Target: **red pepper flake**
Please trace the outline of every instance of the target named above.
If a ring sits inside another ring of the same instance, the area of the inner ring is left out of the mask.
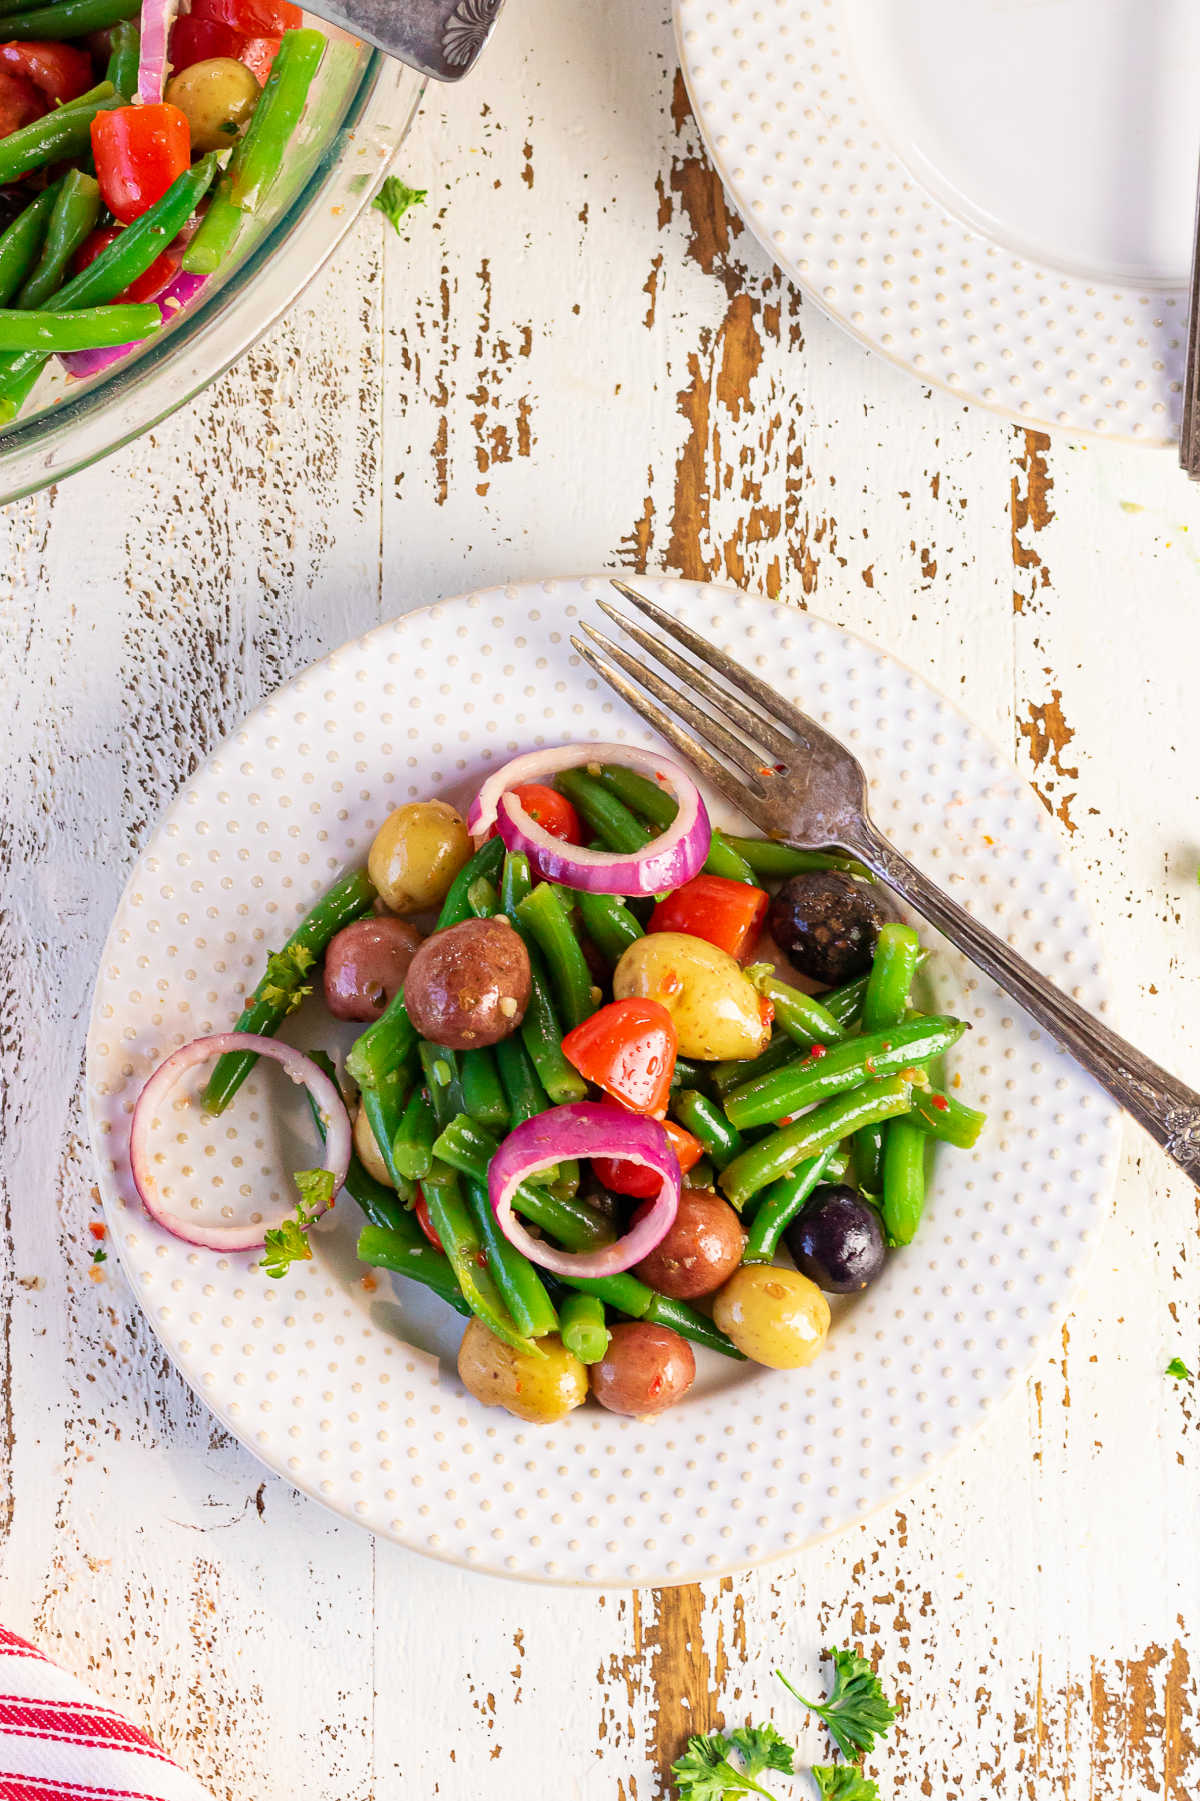
[[[827,1053],[828,1047],[820,1043],[816,1043],[811,1046],[808,1056],[808,1061],[817,1061],[824,1057]]]
[[[942,1094],[936,1094],[931,1097],[931,1103],[934,1108],[940,1111],[949,1111],[949,1102],[946,1096]]]
[[[374,1275],[367,1273],[362,1276],[360,1280],[360,1285],[363,1290],[369,1293],[373,1293],[377,1291],[378,1284]]]
[[[876,1073],[876,1064],[875,1059],[871,1057],[867,1057],[864,1061],[864,1068],[868,1074],[873,1075]]]
[[[882,1048],[885,1052],[889,1052],[893,1047],[892,1041],[884,1041]]]
[[[89,1223],[89,1231],[92,1237],[97,1240],[104,1240],[107,1234],[107,1230],[106,1226],[103,1222],[95,1221]]]

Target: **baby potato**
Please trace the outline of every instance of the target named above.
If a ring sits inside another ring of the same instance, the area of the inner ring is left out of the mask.
[[[369,1174],[381,1183],[389,1187],[395,1186],[384,1161],[365,1111],[360,1104],[356,1112],[353,1125],[353,1145],[360,1161]]]
[[[453,807],[440,800],[404,804],[389,815],[375,837],[368,858],[369,875],[391,912],[406,916],[441,904],[455,877],[473,853],[464,820]]]
[[[249,69],[240,61],[227,57],[217,57],[194,63],[173,77],[165,89],[165,101],[179,108],[187,119],[193,151],[204,152],[228,148],[238,136],[252,114],[260,93],[259,84]]]
[[[824,1343],[831,1317],[827,1299],[814,1283],[799,1272],[763,1264],[747,1264],[740,1267],[716,1295],[713,1306],[714,1321],[750,1359],[773,1369],[801,1368],[813,1361]]]
[[[663,932],[646,934],[628,946],[618,962],[613,979],[614,998],[649,997],[661,1003],[672,1016],[678,1036],[678,1053],[685,1058],[704,1060],[750,1059],[765,1049],[772,1032],[757,993],[733,955],[691,934]]]
[[[557,1334],[536,1340],[541,1356],[519,1351],[493,1335],[479,1319],[469,1320],[458,1353],[458,1373],[468,1391],[485,1406],[499,1406],[517,1417],[535,1424],[553,1424],[587,1399],[588,1389],[587,1369],[580,1360],[565,1349]]]

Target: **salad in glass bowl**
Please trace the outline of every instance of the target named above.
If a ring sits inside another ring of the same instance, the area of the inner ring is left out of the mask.
[[[384,820],[363,867],[342,875],[268,962],[234,1030],[193,1040],[162,1063],[141,1091],[131,1123],[130,1166],[141,1202],[159,1224],[191,1245],[220,1253],[259,1251],[268,1277],[312,1257],[307,1232],[343,1192],[363,1213],[358,1258],[433,1290],[465,1319],[458,1374],[476,1399],[534,1423],[553,1423],[589,1397],[611,1411],[646,1419],[680,1401],[695,1378],[695,1346],[778,1369],[803,1368],[818,1355],[832,1324],[830,1297],[860,1293],[919,1229],[931,1142],[971,1147],[985,1120],[941,1084],[940,1061],[967,1028],[955,1017],[923,1013],[912,996],[923,947],[857,865],[839,852],[811,852],[713,830],[697,784],[671,759],[621,745],[583,744],[521,755],[488,778],[464,818],[442,799],[407,802]],[[201,1105],[219,1116],[263,1053],[306,1088],[324,1150],[320,1164],[296,1174],[299,1202],[275,1217],[223,1205],[217,1221],[190,1165],[182,1182],[163,1151],[183,1075],[213,1062]],[[333,1019],[361,1025],[340,1077],[329,1057],[285,1045],[273,1035],[315,987]]]

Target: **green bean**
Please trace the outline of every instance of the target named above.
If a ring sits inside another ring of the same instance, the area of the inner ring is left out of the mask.
[[[38,360],[32,368],[19,377],[8,377],[0,391],[0,426],[6,425],[17,416],[29,395],[38,384],[43,364]]]
[[[427,1092],[439,1133],[465,1110],[458,1055],[454,1050],[421,1040],[417,1049]]]
[[[591,1250],[612,1242],[614,1235],[610,1222],[580,1199],[565,1200],[549,1194],[545,1188],[523,1182],[514,1195],[514,1209],[567,1249],[573,1251]],[[486,1182],[489,1164],[499,1148],[497,1139],[463,1113],[441,1132],[434,1146],[435,1157],[473,1180]]]
[[[556,998],[559,1014],[571,1030],[597,1010],[591,975],[571,923],[569,911],[563,900],[562,891],[549,882],[542,882],[517,905],[513,919],[527,943],[531,936],[542,952]]]
[[[531,967],[531,986],[530,997],[521,1028],[522,1041],[548,1097],[555,1105],[583,1100],[587,1094],[587,1084],[567,1059],[562,1050],[562,1031],[552,997],[544,963],[536,947],[527,944]]]
[[[478,876],[471,883],[467,891],[467,904],[469,915],[478,918],[492,918],[500,911],[498,891],[494,882],[488,876]]]
[[[509,1128],[510,1116],[495,1057],[489,1047],[478,1047],[462,1052],[460,1060],[460,1074],[463,1105],[462,1110],[487,1127],[505,1133]]]
[[[851,1089],[872,1078],[889,1076],[941,1054],[966,1031],[964,1023],[949,1017],[919,1016],[884,1032],[848,1039],[816,1056],[810,1055],[735,1090],[725,1099],[725,1112],[731,1123],[742,1129],[777,1121],[831,1094]]]
[[[959,1101],[949,1094],[933,1090],[914,1093],[912,1124],[928,1135],[959,1148],[970,1149],[976,1143],[986,1122],[987,1115]]]
[[[49,310],[58,311],[103,304],[114,300],[151,265],[191,217],[212,180],[217,167],[216,153],[210,153],[179,175],[159,201],[124,229],[89,265],[65,283],[48,301]],[[41,351],[0,355],[0,393],[10,397],[30,385],[29,378],[43,367],[47,358]],[[65,0],[55,11],[64,11],[74,0]],[[13,140],[0,140],[0,149]],[[64,107],[59,114],[73,110]]]
[[[377,1085],[360,1089],[360,1103],[391,1181],[401,1198],[411,1205],[415,1198],[414,1186],[395,1160],[394,1148],[404,1118],[406,1098],[410,1088],[415,1060],[410,1054],[408,1062],[383,1077]]]
[[[256,104],[245,134],[235,144],[232,157],[200,226],[184,253],[182,267],[190,273],[207,274],[217,270],[229,253],[247,214],[255,211],[280,170],[301,117],[326,41],[321,32],[303,28],[284,32],[265,87]]]
[[[55,182],[23,209],[0,236],[0,306],[5,306],[21,286],[36,263],[61,184]]]
[[[271,1037],[308,991],[306,976],[337,932],[369,910],[377,893],[365,870],[354,870],[343,876],[320,898],[288,939],[282,951],[269,957],[266,970],[233,1029],[238,1032]],[[217,1115],[226,1108],[258,1059],[253,1052],[234,1052],[219,1056],[204,1092],[204,1109]]]
[[[684,1089],[671,1093],[670,1112],[677,1121],[699,1141],[717,1170],[723,1169],[744,1147],[740,1133],[727,1119],[717,1104],[695,1090]]]
[[[94,228],[100,211],[100,190],[95,178],[78,169],[70,169],[64,177],[57,194],[39,259],[21,289],[15,303],[21,309],[39,308],[61,285],[70,261]]]
[[[650,843],[655,834],[640,822],[623,802],[610,792],[600,780],[580,767],[560,772],[555,779],[556,786],[573,804],[590,829],[608,850],[629,854],[635,853]]]
[[[830,1167],[839,1154],[837,1146],[829,1146],[762,1191],[752,1218],[743,1253],[743,1263],[769,1263],[774,1259],[784,1230],[792,1223],[815,1188],[828,1178]]]
[[[161,329],[162,317],[154,304],[109,305],[70,311],[24,310],[10,309],[0,310],[0,352],[40,351],[49,354],[63,354],[92,349],[111,347],[146,338]]]
[[[487,840],[460,871],[450,886],[435,924],[435,932],[463,922],[471,915],[468,895],[473,883],[481,878],[494,879],[500,868],[504,855],[503,842],[497,838]]]
[[[397,992],[381,1017],[366,1029],[353,1044],[346,1060],[347,1072],[360,1088],[368,1088],[382,1080],[387,1074],[410,1060],[418,1045],[418,1035],[408,1015],[402,989]]]
[[[551,1104],[543,1089],[536,1070],[520,1036],[515,1035],[493,1046],[496,1064],[508,1110],[510,1129],[547,1110]]]
[[[709,1080],[711,1065],[677,1056],[672,1075],[672,1087],[687,1087],[704,1092]]]
[[[503,1303],[497,1284],[483,1257],[483,1248],[477,1227],[466,1205],[457,1173],[437,1162],[421,1186],[431,1222],[464,1296],[476,1317],[496,1336],[522,1352],[544,1356],[528,1335],[520,1331]]]
[[[430,1289],[465,1318],[471,1318],[472,1310],[463,1295],[448,1259],[429,1244],[410,1215],[404,1214],[395,1226],[387,1227],[380,1222],[364,1225],[358,1237],[357,1254],[362,1263],[403,1275]]]
[[[560,1275],[557,1279],[565,1287],[596,1297],[615,1310],[635,1319],[643,1318],[676,1331],[682,1336],[739,1361],[744,1356],[708,1318],[686,1303],[662,1296],[627,1271],[606,1277],[594,1278]]]
[[[684,1179],[687,1187],[712,1189],[715,1187],[716,1171],[711,1159],[705,1156],[700,1158],[687,1173]]]
[[[137,91],[140,53],[140,31],[133,19],[129,18],[118,22],[109,33],[110,53],[105,77],[126,100],[132,101]]]
[[[860,1019],[869,977],[861,976],[836,989],[826,992],[819,997],[823,1007],[843,1028],[848,1029],[856,1024]]]
[[[57,0],[56,4],[7,16],[3,23],[3,32],[9,41],[55,41],[85,36],[93,32],[105,30],[135,15],[140,9],[140,0]],[[4,180],[13,179],[6,174]],[[125,104],[123,97],[118,103]]]
[[[651,779],[620,765],[604,765],[600,780],[634,812],[661,832],[675,819],[678,809],[675,799]],[[736,850],[727,835],[714,830],[704,868],[707,873],[755,885],[755,875],[746,858]]]
[[[344,1187],[372,1225],[402,1231],[410,1217],[405,1210],[399,1195],[372,1176],[361,1162],[356,1152],[351,1151]],[[308,1055],[336,1085],[337,1078],[333,1062],[324,1051],[311,1050]],[[327,1127],[318,1105],[310,1092],[308,1096],[310,1107],[323,1143],[327,1135]]]
[[[774,1071],[786,1063],[792,1062],[799,1055],[795,1041],[782,1032],[774,1038],[766,1050],[753,1059],[741,1059],[719,1062],[710,1066],[710,1077],[713,1086],[722,1097],[735,1089]]]
[[[575,896],[584,928],[590,940],[609,964],[615,965],[629,945],[643,935],[641,926],[630,910],[618,896],[580,891]]]
[[[920,1221],[925,1199],[925,1154],[927,1135],[908,1119],[893,1119],[885,1132],[883,1160],[882,1207],[884,1225],[889,1241],[894,1245],[906,1245],[912,1241]]]
[[[466,1202],[485,1254],[487,1267],[517,1329],[527,1338],[537,1339],[559,1330],[559,1318],[541,1277],[529,1259],[507,1241],[499,1226],[490,1202],[486,1183],[468,1179],[463,1184]]]
[[[77,159],[89,152],[91,123],[98,113],[120,107],[126,103],[108,81],[99,84],[77,100],[58,108],[0,140],[0,182],[8,183],[50,163]],[[74,0],[61,0],[61,4],[46,12],[63,12]]]
[[[911,984],[920,959],[921,947],[917,933],[911,927],[889,922],[880,928],[865,992],[862,1014],[862,1030],[867,1036],[898,1025],[906,1018],[910,1003]],[[884,1126],[867,1127],[855,1137],[853,1151],[856,1180],[861,1188],[873,1195],[880,1194],[883,1172]]]
[[[511,917],[520,903],[532,890],[532,876],[528,856],[519,852],[506,852],[503,858],[500,895],[501,909]]]
[[[560,1335],[565,1348],[587,1366],[603,1361],[612,1335],[605,1322],[604,1304],[597,1297],[573,1291],[563,1301],[559,1309]]]
[[[817,1043],[829,1046],[846,1037],[845,1029],[818,999],[782,981],[768,964],[755,964],[746,971],[758,993],[773,1003],[777,1025],[794,1041],[806,1045]]]
[[[790,876],[810,871],[836,869],[873,882],[874,876],[866,867],[848,855],[837,850],[815,851],[798,849],[770,840],[727,835],[727,840],[733,850],[743,857],[757,877],[767,879],[785,879]]]
[[[906,1113],[912,1105],[912,1084],[900,1075],[867,1084],[827,1100],[792,1125],[773,1132],[744,1151],[721,1174],[720,1185],[735,1207],[743,1203],[763,1188],[791,1172],[800,1163],[845,1138],[864,1125]]]
[[[396,1168],[409,1180],[419,1182],[428,1174],[433,1162],[433,1143],[438,1131],[432,1104],[420,1083],[412,1089],[392,1145],[392,1160]]]

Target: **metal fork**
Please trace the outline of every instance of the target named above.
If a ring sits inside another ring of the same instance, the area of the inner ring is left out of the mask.
[[[1200,1187],[1200,1096],[1115,1034],[952,900],[892,846],[868,817],[866,776],[860,763],[841,743],[763,681],[621,580],[612,585],[642,614],[698,661],[687,659],[669,643],[601,600],[598,606],[645,654],[639,657],[587,624],[572,642],[579,654],[644,718],[771,839],[802,849],[836,846],[856,857],[1024,1007],[1151,1135],[1194,1182]],[[647,664],[649,657],[678,680],[675,686]]]

